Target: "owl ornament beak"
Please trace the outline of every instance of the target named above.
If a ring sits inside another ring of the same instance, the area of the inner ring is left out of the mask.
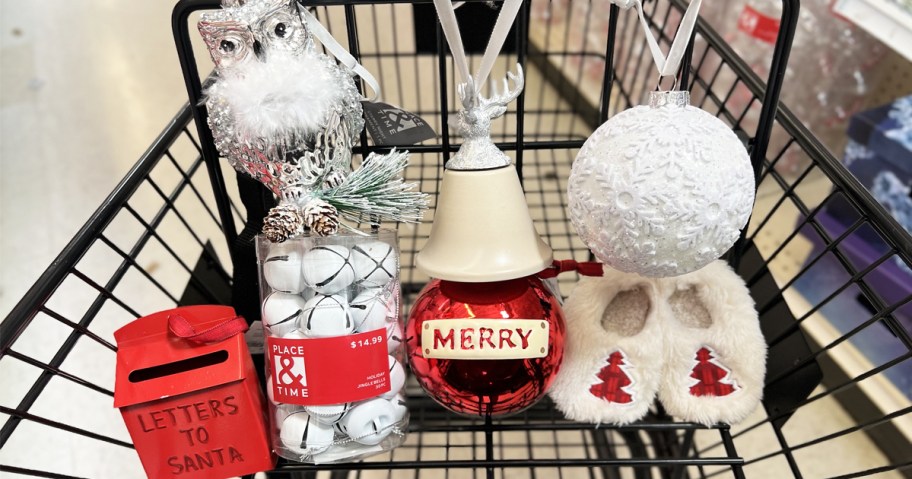
[[[265,51],[262,46],[261,42],[258,40],[253,41],[253,47],[254,53],[257,59],[261,62],[266,62],[266,55]]]
[[[481,97],[469,81],[458,89],[466,109],[461,116],[473,119],[460,125],[463,141],[459,151],[446,165],[434,220],[428,241],[416,258],[416,266],[431,277],[449,281],[473,283],[502,281],[524,277],[545,270],[552,262],[552,249],[542,241],[534,227],[516,170],[511,161],[492,141],[490,135],[490,121],[506,111],[506,105],[520,94],[523,86],[523,77],[521,67],[516,74],[507,74],[514,85],[511,89],[507,80],[501,93],[493,88],[490,98]]]

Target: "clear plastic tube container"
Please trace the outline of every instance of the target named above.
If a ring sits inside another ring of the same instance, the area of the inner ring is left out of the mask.
[[[408,414],[402,389],[405,381],[403,327],[400,311],[399,249],[395,230],[382,230],[364,234],[348,233],[327,237],[307,236],[273,244],[261,235],[256,241],[260,276],[262,315],[265,337],[267,391],[271,422],[271,440],[276,453],[283,458],[306,463],[327,463],[351,461],[393,449],[404,441],[408,423]]]

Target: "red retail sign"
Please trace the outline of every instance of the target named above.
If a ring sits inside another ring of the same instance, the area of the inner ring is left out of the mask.
[[[746,4],[738,20],[738,28],[749,35],[762,41],[775,44],[780,25],[780,19],[763,14],[749,5]]]
[[[271,371],[274,398],[275,402],[301,405],[321,405],[347,403],[371,398],[390,391],[389,366],[386,332],[384,328],[373,331],[331,338],[289,339],[267,337],[267,358]]]

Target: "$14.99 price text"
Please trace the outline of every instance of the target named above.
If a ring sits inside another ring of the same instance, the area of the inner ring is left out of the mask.
[[[380,344],[384,339],[382,335],[378,335],[372,337],[350,342],[351,349],[367,346],[373,345]]]

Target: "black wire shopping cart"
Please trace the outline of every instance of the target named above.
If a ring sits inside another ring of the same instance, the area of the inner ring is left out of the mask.
[[[468,419],[445,412],[414,387],[410,387],[411,431],[403,447],[361,463],[321,466],[281,463],[274,474],[281,477],[589,477],[593,478],[774,477],[912,477],[912,404],[908,380],[912,375],[912,324],[906,318],[912,298],[879,289],[872,278],[887,268],[912,265],[912,238],[777,99],[797,18],[797,0],[786,0],[769,80],[763,82],[705,22],[699,22],[681,76],[695,103],[728,123],[748,142],[758,175],[757,201],[749,227],[729,258],[751,288],[770,349],[764,407],[742,425],[710,427],[675,422],[660,410],[642,422],[624,427],[597,427],[565,421],[547,400],[517,416],[495,420]],[[198,10],[218,8],[218,0],[180,0],[175,10],[174,29],[191,99],[0,326],[0,369],[18,380],[4,384],[18,400],[0,406],[0,470],[5,474],[44,477],[120,477],[143,474],[117,411],[112,407],[114,358],[113,331],[136,317],[183,304],[232,303],[257,315],[258,289],[248,286],[256,274],[249,242],[271,201],[258,185],[235,175],[218,158],[207,129],[196,130],[191,121],[204,121],[205,109],[195,106],[202,90],[192,54],[190,16]],[[588,134],[610,115],[640,103],[655,81],[635,15],[612,7],[606,19],[590,15],[597,2],[532,0],[524,6],[499,69],[521,62],[528,74],[525,93],[492,130],[500,146],[514,156],[538,230],[561,259],[587,260],[589,253],[567,222],[565,190],[571,162]],[[308,2],[327,26],[384,85],[385,100],[423,116],[439,133],[439,138],[413,146],[407,178],[435,197],[445,158],[460,146],[448,129],[448,116],[454,109],[454,73],[430,5],[421,1],[329,0]],[[428,237],[431,214],[422,225],[384,225],[399,230],[404,291],[409,303],[428,279],[412,267],[414,256]],[[645,4],[646,17],[666,48],[687,4],[682,0],[656,0]],[[49,455],[78,455],[76,470],[59,470]],[[844,301],[854,301],[865,313],[836,321]],[[839,224],[828,220],[826,209],[837,202],[850,213]],[[465,13],[484,17],[489,2],[469,1]],[[874,254],[856,255],[849,248],[861,236]],[[871,336],[879,346],[877,355],[868,354],[859,340]],[[560,278],[566,295],[577,278]],[[800,168],[777,168],[784,157]],[[358,154],[376,149],[364,139]],[[79,410],[98,409],[89,419]]]

